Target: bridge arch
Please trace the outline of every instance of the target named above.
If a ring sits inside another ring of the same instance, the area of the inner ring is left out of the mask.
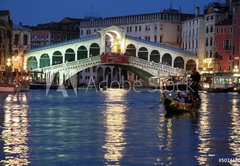
[[[66,50],[65,55],[65,62],[68,62],[75,61],[75,53],[73,49],[70,48]]]
[[[103,68],[102,67],[98,67],[97,72],[97,78],[98,76],[97,81],[99,82],[103,81]]]
[[[193,60],[191,59],[187,61],[186,66],[186,71],[188,71],[193,70],[191,69],[195,67],[196,69],[196,62]]]
[[[110,84],[112,80],[111,73],[111,68],[110,67],[106,67],[105,72],[105,77],[104,75],[105,78],[108,82]]]
[[[150,61],[152,61],[158,63],[160,62],[160,55],[159,51],[155,50],[153,50],[150,55]]]
[[[181,57],[179,56],[175,58],[174,63],[174,67],[181,68],[179,69],[184,69],[184,59]]]
[[[63,63],[63,57],[61,52],[60,51],[56,51],[53,53],[52,60],[52,65],[55,65]]]
[[[42,54],[40,58],[40,68],[41,68],[45,67],[50,66],[50,58],[48,54]]]
[[[141,59],[148,60],[148,52],[147,48],[143,47],[141,47],[138,52],[138,57]]]
[[[136,57],[136,49],[135,45],[131,44],[129,44],[126,48],[126,54],[131,56]]]
[[[118,67],[115,66],[113,69],[113,78],[112,79],[116,81],[120,81],[119,75],[119,71],[120,72]]]
[[[172,58],[171,54],[167,53],[165,53],[162,58],[162,63],[169,66],[172,66]]]
[[[92,57],[100,55],[100,46],[96,43],[92,43],[90,46],[90,57]]]
[[[27,59],[27,68],[30,70],[37,69],[38,67],[38,63],[36,57],[32,57],[34,56],[30,57]]]
[[[88,57],[88,51],[86,47],[84,46],[80,46],[77,51],[77,60],[84,59]]]

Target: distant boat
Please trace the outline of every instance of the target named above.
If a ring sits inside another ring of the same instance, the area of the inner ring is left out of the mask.
[[[212,75],[208,75],[203,77],[205,78],[201,84],[201,90],[206,91],[212,93],[220,93],[235,92],[239,92],[240,90],[240,77],[238,76],[224,76]]]
[[[16,91],[16,86],[15,85],[7,84],[0,84],[0,93],[15,93]]]
[[[196,98],[190,94],[187,93],[185,94],[178,93],[174,92],[173,94],[168,92],[169,91],[164,91],[162,94],[162,98],[165,109],[167,113],[171,113],[175,114],[176,113],[193,112],[197,110],[200,106],[201,104],[201,100],[200,98]]]

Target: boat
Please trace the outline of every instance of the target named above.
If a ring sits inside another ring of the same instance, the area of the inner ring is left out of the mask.
[[[170,113],[174,114],[178,113],[178,114],[186,112],[192,112],[197,111],[201,104],[201,99],[199,98],[194,97],[191,93],[175,92],[171,93],[168,91],[163,91],[162,93],[162,97],[163,103],[165,107],[165,109],[168,114]]]
[[[235,92],[239,92],[240,90],[240,78],[239,76],[231,75],[205,75],[207,76],[203,76],[203,79],[201,85],[201,90],[206,91],[210,93],[222,93]]]
[[[16,86],[11,84],[0,84],[0,93],[15,93],[16,91]]]

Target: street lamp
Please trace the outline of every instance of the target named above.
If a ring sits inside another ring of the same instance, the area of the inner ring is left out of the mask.
[[[235,66],[233,70],[234,73],[238,73],[239,71],[238,66]]]

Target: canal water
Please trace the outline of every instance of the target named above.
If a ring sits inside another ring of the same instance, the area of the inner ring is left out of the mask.
[[[170,165],[218,165],[227,163],[218,163],[222,159],[240,159],[240,94],[213,94],[201,93],[202,103],[201,107],[196,114],[186,114],[175,116],[166,116],[163,105],[160,102],[160,92],[150,92],[146,89],[138,92],[114,89],[106,91],[102,93],[91,90],[78,90],[77,97],[73,90],[68,90],[68,97],[64,97],[61,92],[51,90],[47,96],[45,91],[34,90],[28,93],[12,94],[4,97],[0,95],[4,99],[0,100],[1,106],[0,129],[1,136],[0,143],[0,153],[1,165],[84,165],[108,166],[112,165],[121,166],[131,165],[135,166]]]

